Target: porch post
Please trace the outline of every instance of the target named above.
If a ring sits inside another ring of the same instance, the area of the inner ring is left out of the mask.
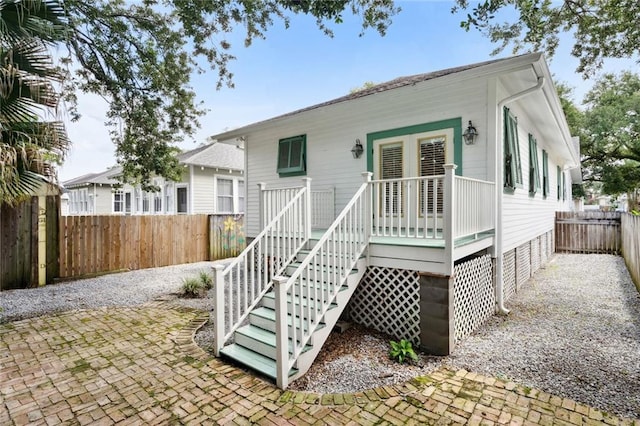
[[[259,198],[258,196],[259,204],[259,211],[260,231],[264,228],[266,224],[266,220],[265,216],[266,212],[265,209],[265,205],[266,199],[264,195],[266,188],[266,183],[260,182],[262,183],[258,183],[259,193]]]
[[[370,183],[372,179],[373,173],[369,172],[363,172],[362,175],[364,181],[368,186],[365,192],[364,225],[364,237],[365,241],[369,241],[371,235],[372,221],[372,202],[371,185]],[[368,250],[367,255],[368,257]]]
[[[445,164],[444,167],[445,171],[444,186],[444,200],[443,223],[443,232],[445,256],[444,257],[446,275],[453,275],[454,244],[455,228],[454,230],[455,222],[454,216],[455,214],[455,169],[458,167],[454,164]]]
[[[282,276],[276,276],[273,278],[275,294],[276,328],[276,383],[279,388],[283,390],[287,388],[288,384],[288,340],[287,331],[288,327],[287,322],[287,292],[286,288],[287,278]]]
[[[311,238],[311,226],[312,224],[311,219],[311,215],[313,214],[312,210],[311,201],[311,180],[313,179],[307,177],[302,179],[303,180],[303,184],[306,189],[305,200],[306,210],[304,227],[305,237],[307,239]]]
[[[213,265],[214,274],[213,279],[214,300],[213,307],[214,335],[214,354],[217,358],[220,354],[220,350],[224,347],[224,310],[225,306],[224,293],[224,288],[223,265]]]

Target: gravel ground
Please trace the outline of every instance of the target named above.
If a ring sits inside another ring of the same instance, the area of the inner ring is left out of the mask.
[[[356,326],[339,335],[332,335],[309,372],[302,378],[292,384],[291,388],[322,393],[353,392],[386,384],[403,382],[419,375],[428,373],[443,364],[508,379],[576,400],[625,417],[640,418],[640,297],[631,280],[621,257],[602,255],[556,255],[548,265],[539,271],[506,305],[512,312],[507,316],[493,316],[473,335],[464,340],[449,357],[431,357],[422,355],[414,365],[401,366],[388,359],[388,336]],[[198,263],[116,274],[34,289],[0,292],[0,322],[21,319],[65,310],[106,306],[132,306],[161,297],[173,304],[209,310],[210,302],[205,299],[176,299],[183,278],[194,276],[202,270],[209,270],[213,262]],[[208,349],[212,341],[211,326],[204,326],[195,338],[203,348]]]
[[[196,277],[201,270],[211,271],[211,266],[216,262],[199,262],[194,263],[111,274],[97,277],[79,280],[62,282],[40,288],[35,288],[20,290],[12,290],[0,292],[0,323],[69,310],[101,307],[108,306],[130,306],[139,305],[162,296],[179,293],[184,278]],[[190,300],[184,300],[184,305],[189,304]]]

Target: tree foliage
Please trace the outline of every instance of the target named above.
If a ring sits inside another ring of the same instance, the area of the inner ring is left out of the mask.
[[[63,157],[69,145],[64,126],[60,121],[46,120],[55,114],[60,98],[55,84],[61,82],[64,77],[60,70],[54,66],[48,49],[54,44],[66,39],[66,26],[64,10],[55,1],[41,1],[21,2],[10,0],[0,0],[0,201],[9,204],[15,204],[34,192],[43,181],[55,179],[55,171],[51,164],[51,159]]]
[[[587,180],[601,183],[603,193],[615,195],[627,192],[631,204],[637,205],[637,194],[640,187],[640,76],[629,72],[624,72],[618,75],[606,74],[598,79],[585,97],[585,109],[581,134],[582,161]]]
[[[393,15],[400,11],[391,0],[264,0],[204,1],[182,0],[147,0],[136,2],[120,0],[63,0],[69,24],[69,36],[65,44],[69,53],[65,63],[74,71],[67,81],[67,98],[72,105],[78,90],[100,94],[109,102],[108,119],[118,161],[123,167],[123,180],[140,182],[145,189],[149,188],[151,175],[159,175],[175,179],[179,177],[175,143],[193,134],[204,111],[190,83],[192,74],[214,70],[218,76],[212,80],[212,87],[233,86],[230,62],[234,59],[228,37],[233,31],[243,31],[244,45],[249,47],[254,39],[263,39],[275,21],[282,21],[286,27],[294,14],[306,14],[314,16],[320,29],[331,36],[330,23],[340,23],[344,12],[362,16],[362,30],[373,28],[384,35]]]
[[[603,57],[622,58],[637,56],[640,52],[640,31],[638,31],[638,17],[640,17],[640,2],[633,0],[600,1],[592,0],[566,0],[557,2],[548,0],[482,0],[472,8],[468,0],[456,0],[453,11],[467,11],[467,17],[460,25],[466,29],[477,28],[494,42],[500,43],[495,52],[499,52],[512,44],[514,53],[528,48],[538,51],[544,51],[550,56],[554,55],[559,43],[559,34],[567,32],[571,33],[575,39],[571,54],[579,59],[578,71],[586,77],[591,76],[602,65]],[[496,17],[502,11],[506,11],[515,9],[516,18],[512,21],[496,22]]]

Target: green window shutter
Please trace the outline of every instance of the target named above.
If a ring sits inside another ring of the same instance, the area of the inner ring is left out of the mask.
[[[279,140],[278,153],[277,171],[280,177],[296,176],[305,175],[306,173],[306,135],[301,135]]]
[[[562,199],[563,201],[566,200],[566,181],[565,174],[566,173],[562,172]]]
[[[543,172],[543,183],[542,181],[543,197],[545,198],[549,196],[549,180],[548,159],[548,155],[547,153],[544,149],[542,152],[542,156],[543,162],[542,160]]]
[[[504,186],[506,189],[513,190],[518,186],[522,185],[522,175],[520,153],[516,118],[510,112],[505,106],[504,111]]]
[[[538,159],[537,146],[537,142],[533,136],[529,133],[529,157],[530,161],[529,168],[529,193],[532,197],[536,194],[537,190],[541,188],[540,182],[539,163]]]
[[[560,166],[557,166],[557,200],[559,200],[561,199],[562,179],[562,174]]]

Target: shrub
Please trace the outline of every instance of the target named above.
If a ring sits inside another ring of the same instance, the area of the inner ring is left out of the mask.
[[[183,293],[185,297],[204,297],[205,288],[200,280],[193,278],[188,278],[183,280],[182,289]]]
[[[213,284],[213,279],[211,275],[205,271],[200,271],[199,276],[200,281],[204,288],[208,290],[212,288]]]
[[[390,341],[391,348],[390,353],[390,357],[400,363],[404,363],[408,358],[414,361],[416,361],[418,358],[414,350],[410,341],[403,339],[398,342]]]

